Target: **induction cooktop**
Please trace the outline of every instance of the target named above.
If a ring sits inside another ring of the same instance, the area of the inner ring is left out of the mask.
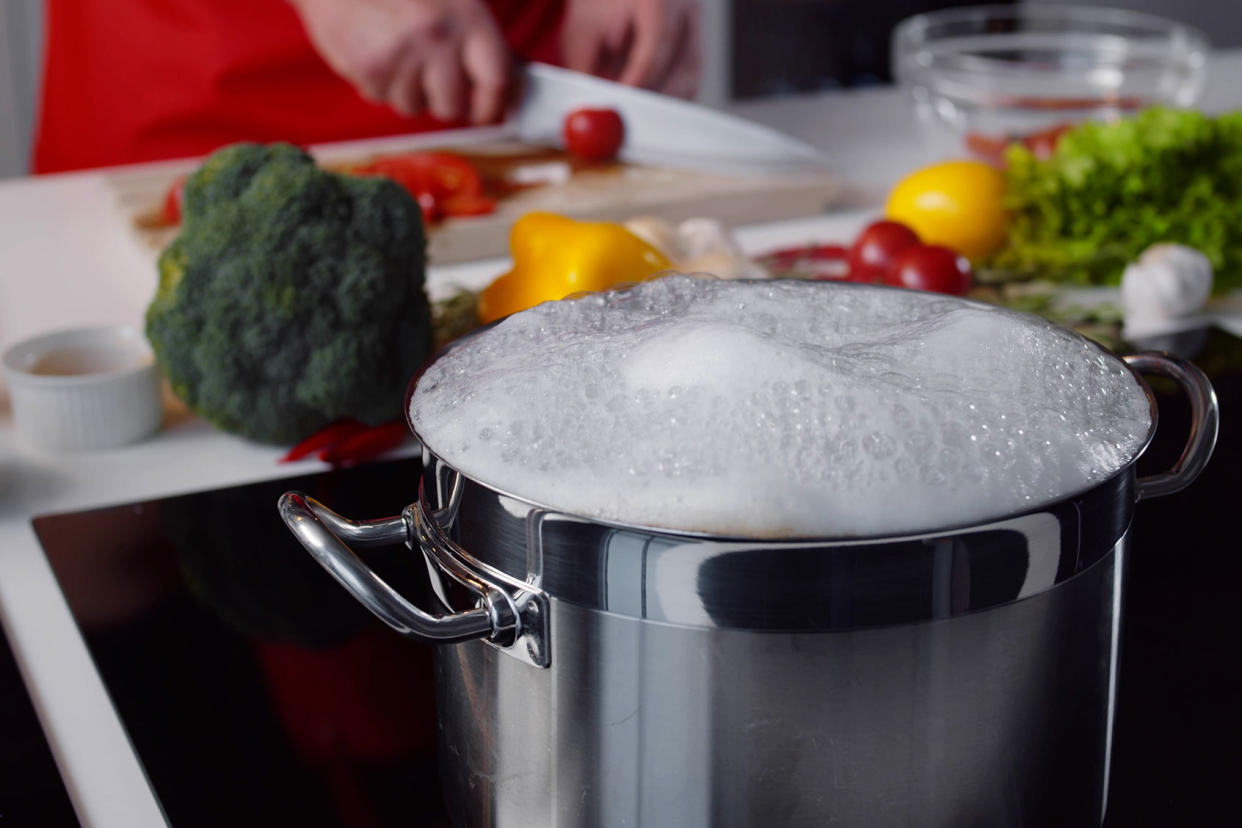
[[[277,517],[276,500],[286,489],[301,489],[354,519],[395,515],[415,497],[420,461],[412,458],[106,508],[35,518],[34,528],[151,785],[173,828],[238,824],[371,827],[447,825],[436,773],[435,724],[430,647],[400,637],[372,618],[313,562]],[[1213,377],[1223,418],[1217,453],[1202,478],[1186,491],[1142,504],[1133,526],[1122,635],[1123,639],[1107,826],[1219,824],[1236,812],[1231,794],[1242,766],[1242,683],[1235,668],[1241,624],[1237,612],[1242,560],[1231,522],[1242,488],[1242,341],[1214,329],[1196,345],[1196,361]],[[1140,474],[1168,469],[1182,447],[1188,423],[1185,403],[1163,393],[1157,440],[1140,461]],[[427,576],[416,556],[403,546],[366,552],[367,560],[389,581],[413,589]]]
[[[75,828],[79,825],[67,792],[60,778],[50,747],[44,738],[32,701],[25,690],[18,666],[4,636],[0,633],[0,826],[38,825],[42,828]]]
[[[429,647],[403,639],[374,619],[321,570],[291,536],[276,513],[276,498],[289,487],[303,490],[357,516],[396,514],[413,492],[419,467],[415,459],[36,519],[34,527],[143,768],[170,823],[177,828],[234,824],[367,827],[444,825],[435,764],[435,720]],[[407,548],[397,547],[367,558],[398,583],[421,574]]]

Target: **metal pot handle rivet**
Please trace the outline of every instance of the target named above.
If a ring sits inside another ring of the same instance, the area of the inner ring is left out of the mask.
[[[359,547],[388,545],[405,542],[410,534],[405,517],[396,517],[373,521],[353,521],[340,516],[317,501],[299,492],[287,492],[279,498],[278,506],[281,517],[300,542],[323,567],[360,602],[379,618],[400,633],[420,640],[447,643],[483,638],[497,639],[512,635],[513,630],[502,627],[514,621],[484,597],[484,605],[467,611],[435,616],[414,606],[371,570],[340,537],[344,536]]]
[[[1201,370],[1189,362],[1161,352],[1145,352],[1122,357],[1126,363],[1138,373],[1149,373],[1167,377],[1178,383],[1189,399],[1191,410],[1191,424],[1187,442],[1178,460],[1169,471],[1142,477],[1137,480],[1137,498],[1141,499],[1172,494],[1189,486],[1204,469],[1214,449],[1219,426],[1219,415],[1217,399],[1211,383]]]

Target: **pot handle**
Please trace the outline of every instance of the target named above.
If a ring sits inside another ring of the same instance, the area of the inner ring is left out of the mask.
[[[1137,496],[1139,500],[1175,493],[1189,486],[1204,469],[1214,449],[1219,426],[1219,415],[1217,399],[1210,381],[1199,368],[1189,362],[1163,352],[1145,352],[1122,357],[1135,372],[1161,375],[1176,381],[1187,395],[1191,408],[1191,424],[1187,442],[1178,460],[1169,471],[1139,478],[1137,482]]]
[[[449,643],[484,638],[499,640],[513,637],[516,624],[505,600],[482,594],[482,605],[471,610],[443,615],[432,615],[413,605],[371,570],[343,540],[342,536],[358,547],[379,546],[405,542],[410,536],[410,527],[405,516],[369,521],[353,521],[339,515],[306,494],[290,491],[280,497],[278,507],[281,517],[300,542],[329,573],[371,612],[399,633],[420,640],[436,643]]]

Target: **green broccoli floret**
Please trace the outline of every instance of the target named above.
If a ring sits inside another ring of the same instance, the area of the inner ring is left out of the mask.
[[[430,309],[424,290],[425,240],[418,206],[400,185],[384,178],[358,178],[322,171],[306,153],[290,145],[245,143],[225,147],[208,158],[186,183],[181,232],[159,258],[159,287],[146,315],[146,334],[175,393],[194,411],[221,428],[262,442],[291,443],[345,416],[376,424],[401,416],[406,382],[430,352]]]

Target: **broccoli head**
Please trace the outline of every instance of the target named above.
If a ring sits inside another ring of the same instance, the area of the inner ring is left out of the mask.
[[[350,177],[321,170],[306,153],[290,145],[242,143],[223,148],[208,158],[186,183],[181,231],[159,258],[159,286],[146,314],[146,333],[175,393],[195,412],[221,428],[263,442],[290,443],[333,421],[349,416],[373,424],[401,416],[406,382],[429,353],[431,338],[430,310],[424,289],[425,242],[418,205],[399,185],[387,179]]]

